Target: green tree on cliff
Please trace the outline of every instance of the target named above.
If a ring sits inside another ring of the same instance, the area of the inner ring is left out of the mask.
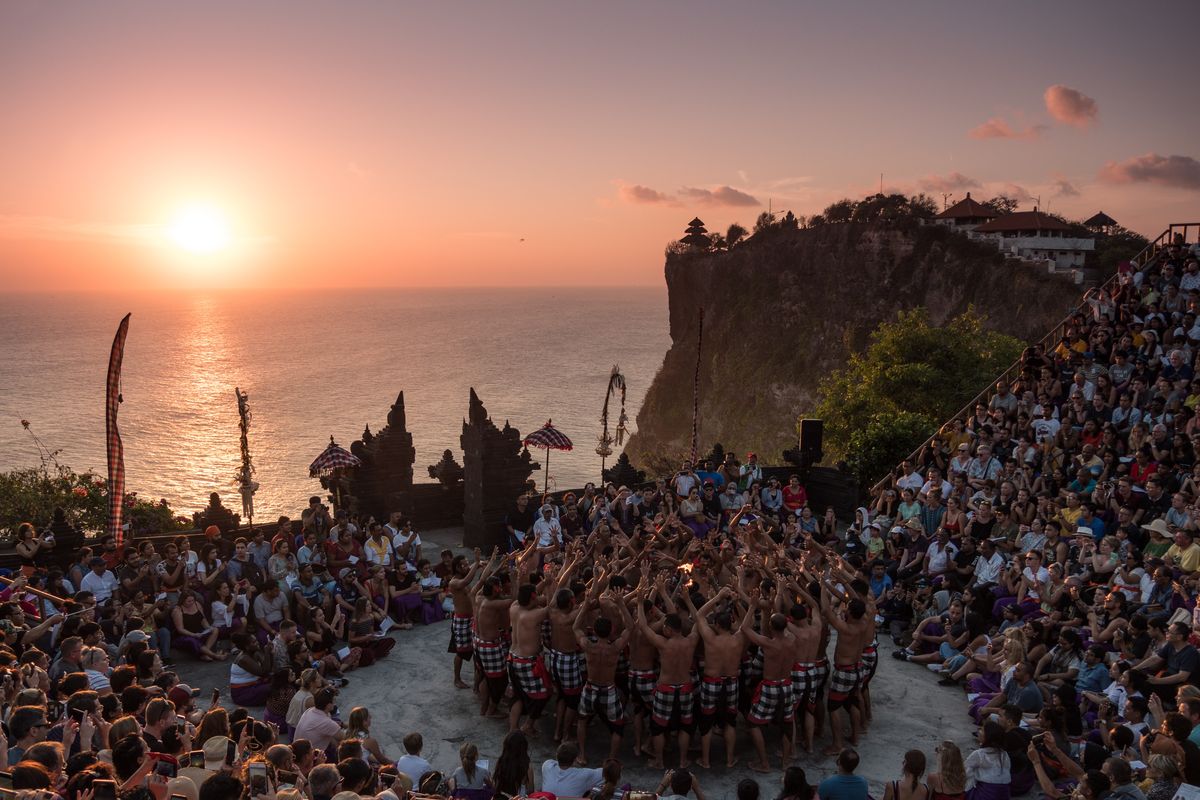
[[[971,309],[939,328],[931,324],[926,308],[898,312],[897,320],[881,323],[872,334],[866,351],[853,355],[845,367],[832,373],[820,384],[818,404],[810,416],[825,420],[826,461],[844,459],[858,479],[866,484],[878,479],[937,429],[1017,358],[1023,346],[1019,339],[985,329],[984,318]]]
[[[735,222],[730,225],[725,235],[727,245],[730,249],[735,246],[743,240],[749,234],[746,228]]]

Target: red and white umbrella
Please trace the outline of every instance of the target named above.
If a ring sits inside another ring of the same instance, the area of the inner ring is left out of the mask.
[[[336,444],[331,435],[329,446],[310,464],[310,477],[316,478],[329,476],[342,469],[360,466],[361,462],[359,458]]]
[[[548,483],[548,465],[549,451],[553,449],[563,451],[569,451],[573,449],[573,444],[568,437],[552,425],[552,421],[548,420],[545,425],[525,437],[523,444],[527,447],[541,448],[546,450],[544,484],[543,491],[547,491]]]

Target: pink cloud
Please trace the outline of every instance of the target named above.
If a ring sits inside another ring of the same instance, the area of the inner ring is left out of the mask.
[[[1149,153],[1120,162],[1109,161],[1101,170],[1099,176],[1102,181],[1115,184],[1147,183],[1174,188],[1193,190],[1200,190],[1200,162],[1191,157],[1179,155],[1163,156],[1156,153]]]
[[[680,196],[685,199],[694,201],[706,206],[733,206],[744,207],[762,205],[759,201],[751,195],[726,185],[711,189],[684,187],[680,190]]]
[[[1018,130],[1011,127],[1007,121],[1000,117],[992,117],[980,125],[968,131],[969,138],[981,140],[992,139],[1038,139],[1047,128],[1043,125],[1032,125]]]
[[[1054,179],[1053,184],[1055,197],[1075,197],[1080,195],[1079,189],[1068,179],[1064,176],[1058,174]]]
[[[944,176],[930,175],[919,180],[919,185],[922,190],[933,192],[953,192],[973,188],[981,187],[980,181],[955,171]]]
[[[1045,89],[1044,98],[1046,108],[1052,117],[1061,122],[1079,127],[1086,127],[1095,121],[1098,115],[1098,106],[1095,100],[1075,89],[1057,83]]]
[[[620,197],[625,203],[645,205],[670,205],[676,201],[668,195],[643,185],[620,185],[617,190]]]

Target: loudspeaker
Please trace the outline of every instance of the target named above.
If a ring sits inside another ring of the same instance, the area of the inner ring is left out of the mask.
[[[818,419],[803,419],[800,424],[799,443],[798,447],[805,460],[810,464],[820,463],[822,456],[823,421]]]

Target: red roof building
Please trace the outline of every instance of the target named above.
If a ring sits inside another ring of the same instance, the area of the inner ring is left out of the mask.
[[[1031,211],[1017,212],[998,217],[975,228],[970,235],[974,238],[993,240],[1006,256],[1038,261],[1049,261],[1058,269],[1078,268],[1084,265],[1087,253],[1094,250],[1095,242],[1093,237],[1074,234],[1070,226],[1058,219],[1039,211],[1036,207]]]
[[[1016,212],[996,218],[979,226],[976,230],[979,234],[996,233],[1008,236],[1023,234],[1032,235],[1061,235],[1071,230],[1070,226],[1055,218],[1041,212],[1036,208],[1032,211]]]
[[[997,215],[995,209],[990,206],[972,199],[971,195],[968,191],[965,198],[946,209],[933,218],[941,224],[950,225],[957,228],[962,227],[973,228],[994,219]]]

